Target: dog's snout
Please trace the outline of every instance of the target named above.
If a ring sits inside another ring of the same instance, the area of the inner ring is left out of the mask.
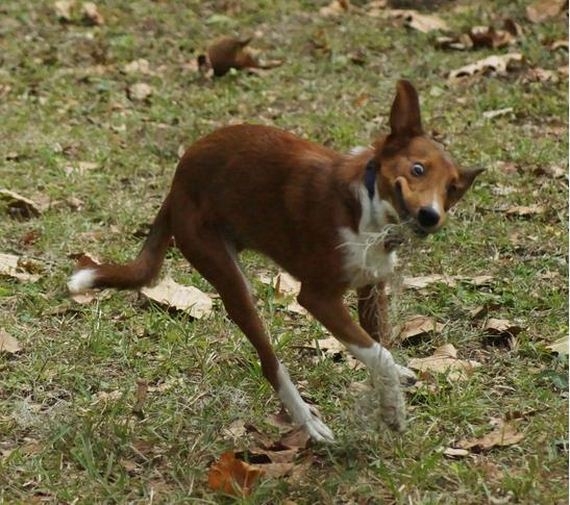
[[[439,222],[440,218],[440,215],[433,207],[429,206],[427,207],[423,207],[419,209],[418,216],[418,221],[422,227],[429,228],[436,226]]]

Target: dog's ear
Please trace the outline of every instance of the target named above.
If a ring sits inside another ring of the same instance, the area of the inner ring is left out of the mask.
[[[457,183],[450,188],[445,206],[447,210],[460,200],[473,183],[476,177],[486,170],[480,167],[472,167],[474,168],[459,169],[459,179]]]
[[[396,96],[392,105],[390,116],[391,137],[400,138],[409,138],[423,134],[421,120],[419,98],[416,90],[412,84],[406,80],[399,80],[396,87]]]

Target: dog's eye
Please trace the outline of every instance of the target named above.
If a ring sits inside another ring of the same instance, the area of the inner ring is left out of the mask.
[[[412,174],[415,176],[422,176],[425,172],[425,167],[420,163],[414,163],[411,169]]]

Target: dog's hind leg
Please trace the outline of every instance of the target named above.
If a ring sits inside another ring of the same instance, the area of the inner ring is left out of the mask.
[[[329,428],[313,414],[291,380],[284,365],[280,363],[274,351],[261,319],[256,311],[254,301],[248,284],[238,264],[231,247],[218,229],[202,227],[196,231],[190,219],[174,219],[174,233],[177,246],[186,258],[218,291],[229,316],[238,326],[254,346],[261,361],[262,372],[274,389],[296,423],[305,427],[312,438],[317,441],[333,441],[333,435]]]
[[[392,327],[389,320],[389,303],[386,291],[386,285],[383,281],[375,285],[368,285],[357,289],[358,303],[358,312],[360,324],[365,331],[377,342],[378,342],[385,348],[390,348],[393,342]],[[413,385],[417,379],[413,371],[403,366],[396,364],[400,378],[401,384],[407,386]]]
[[[367,285],[357,289],[359,322],[362,327],[375,341],[380,342],[385,348],[390,348],[392,341],[392,330],[389,319],[389,304],[385,282],[379,282],[375,285]]]

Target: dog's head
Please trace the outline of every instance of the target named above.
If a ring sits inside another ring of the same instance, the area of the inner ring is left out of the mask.
[[[447,211],[460,199],[483,169],[461,169],[440,145],[424,133],[421,122],[419,100],[416,90],[409,81],[402,80],[397,83],[397,92],[391,109],[390,120],[391,133],[377,143],[375,157],[377,168],[377,186],[380,197],[390,202],[403,222],[409,223],[414,231],[422,236],[437,231],[445,221]]]

